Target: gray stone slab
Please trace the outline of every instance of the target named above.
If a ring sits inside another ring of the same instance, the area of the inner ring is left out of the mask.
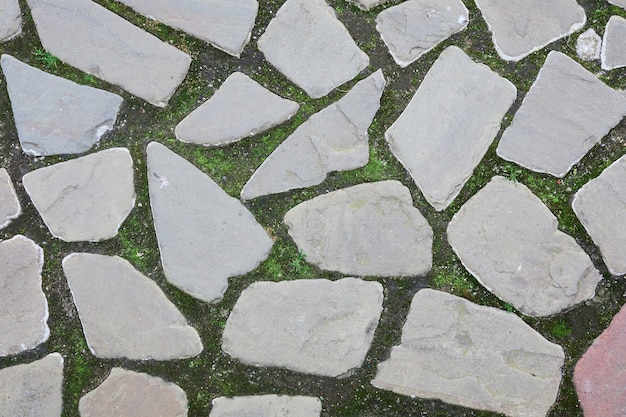
[[[620,16],[615,15],[610,18],[607,24],[605,31],[602,45],[601,58],[602,68],[605,70],[609,70],[617,68],[626,67],[626,19]]]
[[[449,223],[447,233],[450,244],[465,266],[482,285],[504,301],[509,303],[526,315],[539,317],[553,315],[593,297],[596,286],[601,277],[588,256],[572,237],[558,230],[558,221],[547,207],[526,186],[496,176],[458,211]]]
[[[366,165],[369,158],[368,129],[380,105],[380,100],[385,84],[385,80],[381,70],[378,71],[358,83],[341,99],[313,115],[286,139],[263,163],[250,178],[241,191],[241,199],[248,200],[261,196],[321,184],[329,172],[355,169]]]
[[[598,142],[626,115],[626,100],[569,57],[559,52],[550,52],[533,85],[524,99],[511,124],[504,132],[497,149],[497,154],[504,159],[514,162],[535,171],[562,177]]]
[[[414,205],[409,190],[397,181],[383,181],[374,183],[362,184],[328,193],[297,205],[285,214],[284,222],[289,228],[289,233],[300,249],[306,256],[306,260],[326,270],[338,271],[347,275],[408,276],[423,274],[430,270],[432,263],[432,249],[433,231],[429,224]]]
[[[577,38],[576,48],[577,56],[583,60],[587,61],[591,61],[600,59],[600,55],[602,44],[602,40],[598,34],[591,27],[584,32]]]
[[[219,146],[235,142],[243,138],[260,133],[289,119],[298,111],[299,104],[293,101],[285,99],[266,89],[243,73],[235,72],[227,78],[215,94],[208,100],[192,112],[176,126],[175,131],[176,137],[183,142],[194,143],[209,146]]]
[[[20,34],[22,22],[21,16],[21,12],[18,0],[0,0],[0,42],[7,41]]]
[[[126,148],[112,148],[71,160],[44,167],[27,173],[22,180],[25,189],[52,235],[68,242],[81,241],[99,241],[116,237],[119,228],[134,206],[135,196],[133,178],[133,165],[130,153]]]
[[[407,66],[449,37],[465,28],[469,20],[467,7],[459,0],[410,0],[384,10],[376,18],[376,28],[389,50],[396,63],[403,67]]]
[[[24,152],[34,156],[64,154],[75,154],[85,152],[98,142],[103,134],[112,128],[116,120],[118,111],[123,99],[118,95],[87,86],[80,85],[60,77],[52,75],[30,66],[8,55],[2,55],[0,62],[7,81],[7,87],[20,142]]]
[[[545,417],[556,399],[561,378],[561,368],[564,362],[564,353],[561,347],[549,342],[517,316],[494,308],[476,305],[462,298],[435,290],[423,289],[414,296],[402,333],[401,344],[392,348],[390,358],[378,365],[378,372],[372,383],[376,387],[411,396],[439,399],[453,404],[501,413],[508,416]]]
[[[83,71],[116,85],[158,107],[165,107],[169,99],[186,76],[191,60],[190,56],[135,26],[91,0],[27,0],[42,44],[45,49],[65,62]]]
[[[277,395],[258,395],[256,396],[243,396],[230,398],[224,397],[215,398],[212,402],[212,407],[209,417],[320,417],[322,407],[321,402],[318,398],[314,397]]]
[[[451,46],[444,51],[429,71],[407,108],[388,130],[385,135],[393,153],[407,169],[429,203],[438,211],[444,210],[454,200],[481,160],[500,129],[501,120],[516,97],[516,87],[485,66],[474,62],[459,48]]]
[[[7,170],[4,168],[0,168],[0,229],[1,229],[9,225],[13,219],[17,218],[22,212],[21,207],[10,177]]]
[[[367,10],[369,10],[376,6],[381,5],[387,2],[389,0],[347,0],[355,4],[362,9]]]
[[[219,301],[226,290],[229,277],[244,274],[254,269],[269,255],[273,242],[264,229],[240,201],[228,195],[210,178],[190,163],[159,143],[151,142],[147,148],[148,179],[151,207],[165,276],[169,282],[195,297],[208,302]]]
[[[626,9],[626,0],[608,0],[609,3],[619,6]]]
[[[333,9],[323,0],[286,0],[268,26],[264,34],[259,38],[258,47],[270,63],[313,98],[317,98],[327,95],[331,90],[352,79],[369,64],[369,57],[359,49],[347,30],[337,18]]]
[[[232,357],[252,365],[283,367],[300,372],[333,377],[344,376],[352,369],[360,367],[372,341],[382,309],[383,295],[382,285],[372,281],[368,282],[353,278],[345,278],[334,282],[322,279],[275,282],[255,282],[242,292],[226,323],[222,341],[222,349]]]

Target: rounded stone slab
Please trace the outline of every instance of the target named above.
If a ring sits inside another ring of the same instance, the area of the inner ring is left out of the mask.
[[[99,241],[112,238],[116,235],[121,224],[133,208],[135,198],[133,178],[133,164],[129,151],[125,148],[113,148],[82,157],[48,166],[28,173],[22,179],[24,187],[52,235],[68,242],[83,241]]]
[[[549,54],[534,83],[524,99],[511,124],[504,132],[497,149],[497,154],[504,159],[517,163],[529,169],[558,177],[562,177],[598,142],[626,115],[626,99],[598,79],[579,64],[560,52],[553,51]]]
[[[190,56],[126,21],[112,12],[90,0],[27,0],[42,44],[45,49],[63,61],[83,71],[116,85],[158,107],[165,107],[169,99],[186,76],[191,60]]]
[[[300,249],[306,256],[306,260],[324,269],[352,275],[407,276],[424,274],[430,270],[432,263],[432,249],[433,231],[426,220],[414,206],[409,190],[397,181],[383,181],[374,183],[362,184],[328,193],[297,205],[286,213],[284,220],[290,234]]]
[[[21,16],[21,12],[18,0],[0,0],[0,42],[7,41],[20,34],[22,22]]]
[[[601,58],[602,68],[605,70],[609,70],[617,68],[626,67],[626,19],[620,16],[615,15],[610,18],[607,24],[605,31],[602,45]]]
[[[175,133],[177,138],[183,142],[194,143],[209,146],[219,146],[235,142],[245,137],[251,136],[264,131],[289,119],[297,112],[299,105],[295,102],[283,98],[269,91],[243,73],[235,72],[226,79],[220,88],[212,97],[191,113],[176,126]]]
[[[336,17],[334,10],[323,0],[286,0],[269,24],[264,34],[259,38],[258,47],[270,63],[313,98],[317,98],[327,95],[331,90],[352,79],[369,64],[369,57],[360,50],[344,26]]]
[[[451,46],[444,51],[430,69],[408,106],[384,135],[393,153],[408,171],[428,202],[438,211],[444,210],[454,200],[485,154],[500,128],[501,120],[516,97],[516,87],[485,66],[474,62],[459,48]]]
[[[608,0],[608,2],[615,5],[620,6],[625,9],[626,9],[626,0]]]
[[[0,168],[0,229],[1,229],[9,225],[13,219],[17,218],[21,213],[21,207],[10,177],[7,170],[4,168]]]
[[[225,397],[221,397],[215,398],[212,402],[212,409],[208,417],[257,417],[261,416],[266,417],[320,417],[322,407],[320,399],[315,397],[296,396],[274,395],[258,395],[256,396],[245,396],[229,398]]]
[[[405,395],[437,399],[462,406],[491,411],[517,417],[544,417],[556,400],[561,378],[561,368],[564,362],[564,353],[561,347],[549,342],[517,316],[494,308],[476,305],[462,298],[435,290],[423,289],[414,296],[402,333],[401,344],[392,348],[390,358],[378,365],[378,372],[372,384],[376,387]]]
[[[382,311],[383,289],[381,284],[352,278],[346,278],[333,282],[323,279],[274,282],[255,282],[242,292],[227,321],[223,334],[222,349],[232,357],[253,365],[283,367],[300,372],[318,375],[336,377],[345,375],[352,369],[360,367],[370,346]]]
[[[591,61],[595,60],[600,59],[600,55],[602,43],[602,40],[592,28],[590,28],[584,32],[577,38],[576,49],[577,56],[583,60],[587,61]]]
[[[63,154],[75,154],[85,152],[98,142],[101,136],[113,127],[123,99],[118,95],[94,88],[77,84],[63,78],[52,75],[30,66],[8,55],[2,55],[0,62],[7,81],[7,86],[20,142],[24,152],[31,155],[40,156]]]
[[[526,315],[539,317],[556,314],[594,296],[596,286],[601,277],[588,256],[572,237],[558,230],[558,221],[547,207],[526,186],[496,176],[455,214],[448,226],[447,233],[449,242],[467,270],[488,290]]]

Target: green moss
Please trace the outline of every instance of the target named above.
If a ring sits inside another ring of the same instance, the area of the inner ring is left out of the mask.
[[[552,324],[551,329],[551,333],[555,338],[560,339],[566,338],[568,336],[572,333],[572,328],[566,320],[562,319],[555,319]]]

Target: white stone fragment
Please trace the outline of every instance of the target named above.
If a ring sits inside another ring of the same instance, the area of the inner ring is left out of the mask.
[[[600,59],[600,54],[602,46],[602,40],[598,34],[591,28],[589,28],[578,37],[576,45],[576,51],[579,58],[586,61],[591,61]]]

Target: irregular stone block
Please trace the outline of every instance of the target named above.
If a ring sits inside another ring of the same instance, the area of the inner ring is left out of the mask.
[[[602,46],[601,57],[602,68],[605,70],[609,70],[617,68],[626,67],[626,19],[620,16],[615,15],[610,18],[606,27]]]
[[[372,383],[375,387],[393,391],[400,394],[440,400],[457,405],[502,413],[508,416],[545,417],[556,398],[561,378],[561,368],[564,362],[564,353],[561,347],[549,342],[517,316],[494,308],[476,305],[462,298],[430,289],[422,289],[415,295],[402,332],[401,344],[392,348],[390,359],[378,364],[378,372]]]
[[[407,276],[423,274],[430,270],[432,263],[432,248],[433,232],[431,227],[413,203],[409,190],[397,181],[383,181],[374,183],[362,184],[328,193],[302,203],[285,213],[284,223],[289,227],[289,232],[301,251],[306,255],[306,260],[326,270],[338,271],[344,274],[388,276]]]
[[[21,206],[7,170],[4,168],[0,168],[0,229],[1,229],[9,225],[13,219],[17,218],[21,213]]]
[[[452,247],[470,273],[487,289],[525,314],[531,316],[547,316],[556,314],[594,296],[596,286],[601,277],[588,256],[572,237],[558,230],[558,221],[547,207],[526,186],[496,176],[467,202],[453,217],[447,228],[448,239]]]
[[[256,416],[271,417],[320,417],[322,407],[321,402],[318,398],[301,396],[267,395],[258,395],[256,396],[244,396],[231,398],[223,397],[215,398],[212,402],[212,408],[209,417],[252,417]]]
[[[602,43],[602,40],[592,28],[590,28],[584,32],[577,38],[576,49],[577,54],[580,59],[587,61],[591,61],[595,60],[600,59],[600,55]]]
[[[383,291],[381,284],[352,278],[346,278],[333,282],[323,279],[274,282],[255,282],[242,292],[227,321],[223,334],[222,349],[232,357],[252,365],[284,367],[295,371],[333,377],[343,376],[352,369],[360,367],[370,346],[382,311]]]
[[[366,10],[370,10],[372,8],[385,3],[389,0],[347,0],[355,4],[362,9]]]
[[[22,22],[21,16],[21,12],[18,0],[0,0],[0,42],[7,41],[20,34]]]

